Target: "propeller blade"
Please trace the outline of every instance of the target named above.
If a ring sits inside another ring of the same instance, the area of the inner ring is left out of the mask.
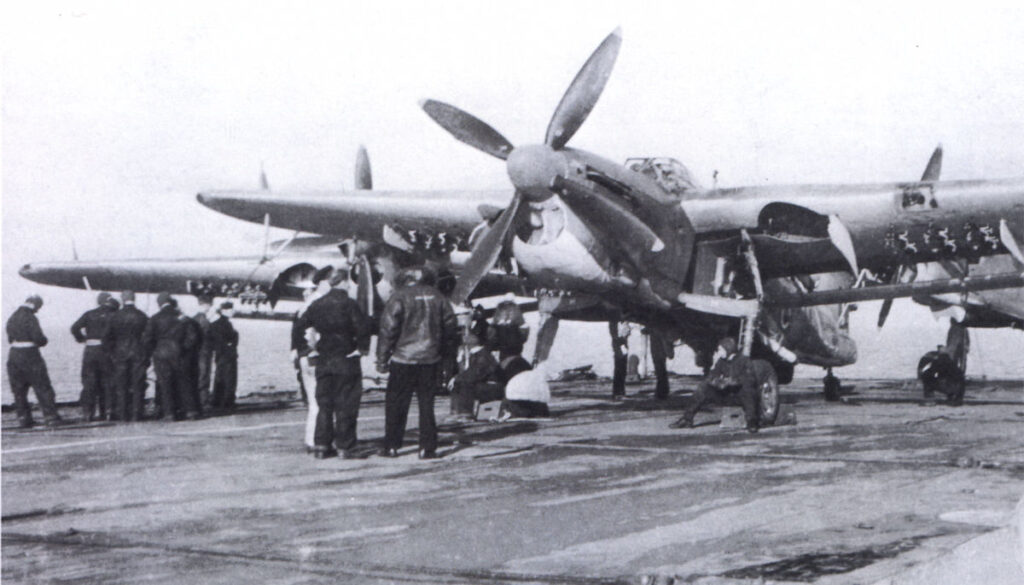
[[[921,180],[922,182],[939,180],[941,171],[943,151],[940,143],[933,153],[922,176]]]
[[[884,325],[891,310],[894,299],[885,299],[882,305],[879,313],[877,325],[878,329],[881,329]]]
[[[555,183],[563,200],[570,209],[599,233],[613,237],[636,267],[644,265],[647,252],[660,252],[665,248],[665,244],[652,229],[637,216],[613,199],[583,185],[572,179],[558,178]]]
[[[908,265],[900,265],[897,270],[890,280],[889,284],[908,283],[912,282],[916,279],[917,273],[916,267]],[[891,310],[894,298],[884,298],[878,317],[877,326],[880,330],[884,325]]]
[[[553,115],[546,132],[545,143],[555,150],[561,149],[577,131],[588,116],[601,94],[612,71],[621,43],[621,28],[616,28],[601,44],[585,63],[564,94]]]
[[[360,145],[357,155],[355,167],[355,177],[354,182],[356,190],[372,190],[372,176],[370,163],[367,151],[364,145]]]
[[[510,204],[502,213],[493,225],[480,239],[479,243],[475,246],[458,277],[456,285],[451,295],[451,301],[459,306],[464,302],[495,263],[502,249],[521,206],[523,197],[517,190]]]
[[[503,136],[486,123],[460,109],[445,103],[433,100],[424,100],[419,103],[423,110],[436,122],[458,140],[502,160],[507,160],[509,154],[513,149],[513,145]]]

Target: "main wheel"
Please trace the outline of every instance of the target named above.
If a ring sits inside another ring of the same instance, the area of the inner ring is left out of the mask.
[[[778,417],[780,401],[778,378],[774,369],[768,361],[754,359],[753,363],[757,378],[759,395],[760,419],[761,425],[773,425]]]

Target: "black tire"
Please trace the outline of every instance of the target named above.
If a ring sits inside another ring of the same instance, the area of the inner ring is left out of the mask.
[[[754,360],[753,363],[757,378],[759,395],[760,421],[761,425],[773,425],[776,421],[779,413],[780,397],[778,378],[774,369],[769,362],[762,360]]]
[[[827,402],[836,402],[840,400],[841,394],[841,385],[838,378],[830,374],[824,378],[824,395]]]

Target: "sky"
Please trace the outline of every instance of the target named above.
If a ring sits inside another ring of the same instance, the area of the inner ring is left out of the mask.
[[[54,328],[92,305],[92,294],[41,287],[17,277],[17,268],[26,262],[71,259],[73,242],[81,259],[260,253],[263,230],[202,208],[193,198],[199,190],[257,187],[261,164],[275,189],[350,189],[356,149],[367,145],[378,189],[508,188],[502,164],[450,138],[417,107],[427,97],[453,103],[491,124],[516,144],[540,142],[552,111],[579,67],[607,34],[621,25],[624,39],[617,64],[601,100],[570,144],[616,160],[634,156],[673,156],[707,185],[717,169],[719,185],[897,181],[917,179],[938,142],[945,147],[943,179],[1019,177],[1024,156],[1024,11],[1018,3],[850,2],[206,2],[165,3],[73,2],[6,3],[2,17],[2,309],[5,316],[29,293],[43,289]],[[927,311],[903,300],[894,315],[897,331],[932,321]]]

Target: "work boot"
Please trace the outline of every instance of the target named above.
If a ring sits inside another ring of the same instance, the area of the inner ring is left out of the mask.
[[[19,422],[19,428],[24,429],[31,429],[34,425],[34,421],[30,418],[28,419],[21,419]]]
[[[44,424],[48,427],[56,427],[60,426],[64,424],[64,421],[60,416],[57,416],[46,419]]]
[[[760,426],[759,421],[753,420],[755,421],[748,421],[746,425],[746,429],[748,433],[755,434],[759,432]]]
[[[435,450],[420,449],[419,454],[419,460],[428,460],[437,459],[440,457]]]
[[[335,457],[338,455],[338,451],[332,448],[326,448],[320,447],[314,449],[314,457],[319,460],[320,459],[325,459]]]
[[[689,415],[684,415],[669,425],[669,428],[678,429],[689,429],[694,427],[693,417]]]
[[[393,448],[383,447],[378,451],[378,455],[382,457],[391,458],[397,458],[399,455],[398,450]]]

